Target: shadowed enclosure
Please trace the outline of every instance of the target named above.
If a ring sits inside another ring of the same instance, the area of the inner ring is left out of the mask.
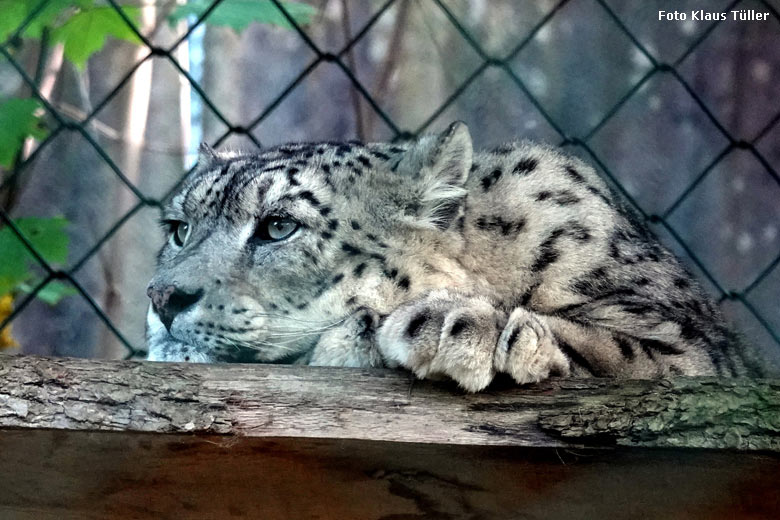
[[[160,207],[192,166],[198,141],[246,151],[294,140],[400,140],[445,127],[453,119],[467,122],[478,147],[490,147],[520,137],[558,144],[596,167],[706,286],[747,341],[780,366],[780,103],[780,5],[776,0],[699,2],[572,0],[534,2],[414,0],[361,1],[333,0],[299,2],[257,1],[247,13],[236,0],[176,2],[35,0],[10,13],[0,27],[0,126],[20,129],[8,138],[19,146],[0,157],[0,255],[14,255],[17,263],[0,256],[0,344],[19,343],[22,352],[83,357],[131,358],[143,355],[143,325],[147,302],[145,290],[163,234],[155,229]],[[754,10],[770,13],[766,21],[658,21],[658,9]],[[89,15],[107,29],[85,43]]]

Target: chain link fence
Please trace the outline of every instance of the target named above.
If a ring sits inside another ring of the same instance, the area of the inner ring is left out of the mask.
[[[375,99],[347,63],[346,54],[362,40],[393,5],[404,0],[386,0],[338,53],[323,51],[279,0],[271,1],[315,57],[249,124],[236,125],[226,117],[185,67],[175,58],[175,50],[192,35],[224,0],[215,0],[174,44],[165,48],[156,46],[141,33],[115,0],[107,1],[147,48],[148,54],[128,70],[112,90],[83,118],[69,117],[50,104],[40,92],[36,81],[14,57],[10,49],[51,0],[41,0],[37,6],[9,38],[0,45],[0,56],[10,64],[33,94],[40,100],[55,126],[24,161],[18,163],[3,181],[0,191],[25,173],[26,168],[60,133],[73,132],[81,135],[135,197],[134,205],[88,251],[64,271],[50,266],[4,209],[0,207],[0,222],[11,229],[45,271],[45,277],[27,294],[16,302],[15,308],[0,324],[0,330],[13,321],[50,281],[59,280],[71,284],[97,315],[125,347],[127,358],[143,355],[143,345],[131,344],[73,274],[83,267],[128,220],[145,207],[159,208],[166,198],[149,198],[132,182],[104,150],[88,129],[96,114],[114,98],[146,61],[153,59],[167,60],[199,96],[209,110],[228,130],[211,145],[218,146],[232,135],[242,135],[261,147],[252,130],[268,118],[296,87],[322,63],[331,63],[341,70],[359,95],[394,134],[395,139],[409,139],[423,132],[458,99],[466,89],[490,69],[505,75],[530,102],[560,137],[559,145],[576,147],[581,149],[652,227],[661,228],[677,243],[719,295],[720,303],[731,301],[743,306],[767,332],[780,349],[780,332],[774,328],[762,309],[750,301],[749,296],[765,283],[780,262],[780,252],[748,283],[738,289],[727,287],[705,264],[685,241],[671,221],[674,214],[690,195],[731,153],[740,150],[752,155],[762,166],[775,183],[780,184],[779,166],[771,162],[759,149],[756,143],[775,129],[780,121],[780,110],[777,106],[766,109],[779,110],[764,127],[748,141],[731,134],[692,85],[679,72],[680,65],[709,38],[720,22],[713,22],[672,62],[659,61],[629,28],[610,3],[604,0],[594,0],[593,4],[619,28],[650,67],[606,112],[604,116],[583,133],[572,133],[557,120],[511,63],[567,4],[579,0],[560,0],[507,52],[499,56],[490,54],[444,0],[430,0],[479,58],[482,63],[467,76],[438,108],[416,128],[406,128],[396,123]],[[698,111],[715,126],[726,144],[661,214],[647,213],[593,148],[591,141],[650,80],[660,76],[671,78],[692,98]],[[769,1],[761,0],[756,4],[780,21],[780,13]],[[723,11],[739,8],[742,0],[729,2]]]

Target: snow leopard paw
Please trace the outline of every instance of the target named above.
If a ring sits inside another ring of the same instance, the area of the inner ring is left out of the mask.
[[[520,384],[539,382],[547,378],[552,374],[569,375],[569,364],[567,359],[558,347],[555,339],[544,317],[522,308],[516,308],[510,315],[507,323],[499,339],[494,359],[494,366],[497,371],[509,374]]]
[[[430,292],[401,306],[389,315],[379,329],[377,336],[377,345],[388,366],[401,365],[411,370],[419,377],[424,378],[443,374],[453,379],[464,389],[474,392],[485,388],[496,374],[493,363],[494,354],[505,316],[486,298],[467,296],[443,288]]]
[[[376,312],[366,307],[361,307],[338,325],[328,329],[320,336],[307,364],[317,366],[372,367],[383,367],[383,361],[376,347],[375,336],[380,320]]]

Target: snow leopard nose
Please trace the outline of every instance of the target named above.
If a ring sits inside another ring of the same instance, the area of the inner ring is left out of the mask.
[[[154,286],[149,286],[147,290],[147,294],[152,301],[153,308],[168,331],[172,322],[176,315],[192,306],[200,300],[204,293],[203,289],[199,289],[194,292],[187,292],[178,288],[172,284],[164,287]]]

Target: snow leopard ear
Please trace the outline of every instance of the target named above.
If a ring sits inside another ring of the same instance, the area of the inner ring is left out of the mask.
[[[198,151],[198,165],[203,169],[209,168],[217,159],[217,153],[211,146],[204,142],[199,145]]]
[[[417,200],[412,208],[417,225],[425,227],[433,226],[439,229],[447,229],[458,213],[463,199],[467,192],[464,187],[472,162],[472,141],[467,126],[460,121],[456,121],[440,134],[429,135],[421,137],[406,152],[398,165],[397,172],[412,177],[417,183]]]

